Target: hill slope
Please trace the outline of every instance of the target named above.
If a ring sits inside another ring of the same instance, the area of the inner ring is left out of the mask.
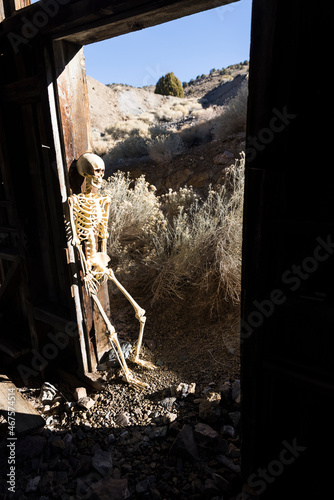
[[[154,86],[138,88],[120,84],[106,85],[87,75],[88,94],[90,106],[92,129],[97,132],[104,133],[105,129],[113,123],[125,118],[130,115],[137,116],[144,112],[156,110],[167,102],[172,105],[183,100],[175,97],[168,97],[154,94]],[[248,71],[248,65],[232,65],[227,72],[228,74],[221,75],[222,71],[216,70],[212,74],[199,77],[186,87],[184,101],[191,100],[197,100],[204,107],[216,105],[222,106],[231,98],[236,95]]]
[[[209,75],[204,75],[191,82],[185,89],[185,99],[154,94],[154,86],[139,88],[119,84],[105,85],[87,76],[93,139],[93,146],[96,153],[103,157],[106,165],[106,178],[119,169],[130,174],[134,179],[144,174],[148,181],[156,186],[159,194],[166,192],[169,188],[176,189],[185,185],[190,185],[201,191],[206,190],[209,185],[216,186],[224,181],[224,170],[231,165],[244,149],[244,132],[238,130],[237,134],[227,135],[216,140],[213,130],[222,113],[228,106],[228,101],[237,95],[247,78],[248,66],[235,65],[235,69],[230,70],[228,75],[221,76],[221,71],[216,70]],[[169,161],[160,162],[151,152],[152,143],[158,140],[165,141],[171,134],[182,144],[178,151],[171,152]]]

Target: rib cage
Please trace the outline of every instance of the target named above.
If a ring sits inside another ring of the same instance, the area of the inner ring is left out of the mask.
[[[102,197],[95,194],[82,194],[76,195],[72,195],[73,203],[73,212],[77,235],[81,242],[85,242],[86,260],[92,259],[98,250],[97,247],[97,240],[96,236],[103,238],[108,234],[108,212],[106,208],[106,203],[111,200],[106,196]]]

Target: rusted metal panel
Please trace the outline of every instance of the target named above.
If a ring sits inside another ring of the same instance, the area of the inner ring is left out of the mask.
[[[83,48],[79,46],[65,42],[59,42],[54,44],[55,69],[57,76],[57,88],[59,106],[65,150],[68,171],[75,160],[82,154],[91,150],[91,131],[89,107],[88,95]]]

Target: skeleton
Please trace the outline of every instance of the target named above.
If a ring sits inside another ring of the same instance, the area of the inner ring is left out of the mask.
[[[154,365],[139,358],[146,319],[145,312],[137,303],[116,278],[112,269],[108,267],[109,258],[107,254],[108,221],[111,198],[92,192],[92,188],[98,188],[102,186],[104,171],[104,161],[96,155],[91,153],[85,153],[77,160],[77,169],[80,175],[86,178],[86,191],[77,195],[73,194],[69,197],[70,221],[73,236],[72,245],[77,248],[80,258],[84,282],[87,293],[91,296],[106,325],[110,342],[116,353],[123,370],[127,382],[137,387],[147,387],[147,385],[135,378],[128,367],[115,330],[108,318],[97,296],[99,285],[110,279],[114,283],[129,301],[135,311],[135,316],[140,324],[139,334],[132,361],[147,368],[154,368]]]

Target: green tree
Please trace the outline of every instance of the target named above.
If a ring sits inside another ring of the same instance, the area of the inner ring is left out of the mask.
[[[155,92],[157,94],[174,96],[184,98],[184,92],[180,80],[175,76],[173,72],[169,72],[164,76],[159,79],[156,85]]]

